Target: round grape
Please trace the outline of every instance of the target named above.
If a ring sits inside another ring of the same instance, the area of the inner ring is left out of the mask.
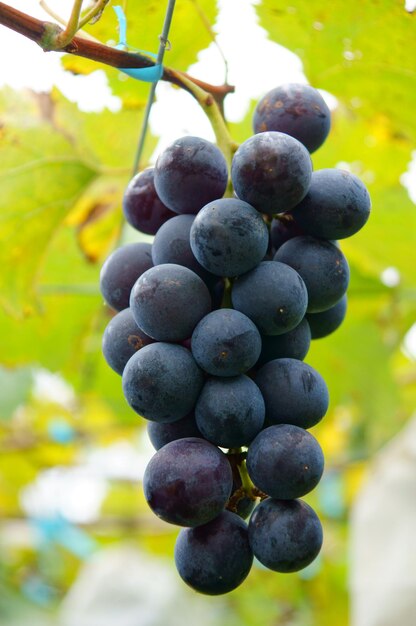
[[[183,438],[169,443],[156,452],[146,468],[143,480],[144,495],[150,507],[157,516],[169,523],[191,527],[205,524],[219,515],[226,505],[232,489],[232,471],[226,456],[217,448],[203,439],[195,438]]]
[[[151,244],[145,243],[131,243],[116,249],[106,260],[101,268],[100,279],[100,286],[101,292],[107,304],[118,312],[130,306],[129,305],[130,293],[133,286],[139,277],[147,270],[153,266],[151,251]]]
[[[260,214],[246,202],[233,198],[223,198],[207,204],[197,215],[191,229],[190,242],[192,250],[199,263],[211,273],[221,276],[237,276],[255,267],[263,258],[267,251],[269,239],[268,229]]]
[[[308,294],[308,304],[307,313],[313,313],[320,312],[330,308],[340,300],[346,291],[349,283],[349,268],[346,258],[338,247],[331,242],[309,236],[301,236],[291,239],[281,246],[275,255],[273,260],[288,264],[300,274],[305,284]]]
[[[158,450],[169,442],[188,437],[192,437],[203,438],[196,424],[195,418],[193,413],[172,423],[147,422],[147,431],[150,441],[155,449]]]
[[[233,307],[244,314],[252,320],[264,335],[277,335],[285,333],[296,327],[304,317],[308,302],[308,294],[304,283],[299,274],[286,264],[272,261],[264,261],[252,270],[237,279],[233,285],[231,295]]]
[[[284,358],[290,358],[300,360],[304,359],[309,350],[311,339],[311,332],[308,321],[304,318],[299,325],[290,331],[280,335],[270,336],[262,336],[262,349],[259,359],[256,364],[257,368],[272,360]]]
[[[193,590],[209,595],[217,595],[227,593],[239,586],[247,576],[252,566],[253,556],[248,539],[247,526],[243,520],[235,514],[225,510],[217,517],[207,524],[196,528],[181,530],[177,539],[175,547],[175,563],[181,577]]]
[[[162,264],[154,267],[147,271],[137,280],[131,292],[130,305],[137,324],[147,335],[159,341],[182,341],[190,337],[196,325],[211,309],[211,297],[207,287],[200,277],[188,268],[174,264]]]
[[[267,498],[258,505],[251,516],[248,529],[250,544],[255,556],[263,565],[272,570],[283,573],[295,572],[304,568],[314,560],[320,551],[323,540],[322,526],[317,515],[309,505],[300,500],[278,500]]]
[[[214,378],[207,380],[198,399],[195,409],[195,416],[198,427],[204,438],[221,447],[228,448],[235,448],[248,445],[261,429],[263,425],[265,413],[264,402],[260,391],[256,384],[247,376],[242,375],[237,377],[223,378]]]
[[[176,140],[159,155],[155,165],[154,182],[157,193],[163,202],[175,213],[195,214],[207,203],[223,196],[227,185],[228,177],[227,165],[224,156],[217,146],[202,138],[190,136],[186,136]]]
[[[123,199],[123,210],[125,218],[130,225],[137,230],[143,233],[151,235],[155,235],[161,225],[177,214],[168,209],[161,201],[156,192],[154,185],[154,168],[148,168],[137,174],[131,179],[125,191]]]
[[[193,410],[197,399],[203,385],[203,375],[189,351],[181,346],[158,342],[146,346],[132,356],[125,367],[122,378],[123,390],[126,399],[129,404],[138,414],[147,419],[165,423],[172,422],[184,417]]]
[[[272,425],[260,432],[249,447],[247,457],[247,470],[250,477],[257,488],[274,498],[281,499],[292,499],[300,497],[310,492],[318,483],[322,475],[324,466],[324,459],[322,451],[316,439],[308,432],[302,428],[289,424]]]
[[[310,186],[306,195],[303,199],[291,212],[298,225],[307,233],[316,237],[331,240],[337,240],[352,236],[362,228],[369,218],[371,203],[367,189],[358,177],[351,173],[340,169],[322,169],[312,173]]]
[[[109,366],[116,372],[121,375],[128,360],[141,348],[154,342],[154,340],[147,336],[137,325],[129,307],[116,314],[109,322],[103,334],[102,347],[103,354]]]
[[[323,377],[309,365],[299,360],[288,358],[280,358],[266,363],[256,374],[255,381],[262,393],[265,402],[266,412],[266,424],[294,424],[303,428],[310,428],[319,422],[328,410],[329,398],[327,387]]]
[[[310,156],[306,149],[300,142],[286,134],[278,132],[265,132],[253,136],[240,145],[235,154],[232,163],[231,176],[235,191],[239,198],[250,204],[262,213],[271,215],[290,210],[300,202],[306,194],[309,186],[312,172],[312,166]]]
[[[191,345],[193,356],[200,367],[213,376],[235,376],[245,373],[256,363],[261,351],[261,338],[259,332],[253,322],[246,316],[239,312],[232,309],[220,309],[210,313],[200,321],[193,332]]]
[[[279,131],[290,135],[300,141],[311,153],[318,149],[324,142],[330,130],[331,118],[329,109],[319,92],[309,85],[290,83],[275,88],[266,94],[258,103],[253,116],[253,125],[255,134],[267,131]]]
[[[345,317],[347,309],[347,297],[344,296],[332,307],[320,313],[311,313],[306,316],[311,330],[312,339],[317,339],[325,337],[337,330],[342,323]]]

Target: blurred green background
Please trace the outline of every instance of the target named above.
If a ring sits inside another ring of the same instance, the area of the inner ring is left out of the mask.
[[[116,244],[141,238],[124,226],[120,200],[129,178],[149,85],[128,79],[121,82],[118,71],[103,67],[115,94],[124,101],[120,112],[84,113],[55,89],[43,94],[2,88],[0,98],[0,624],[13,626],[61,624],[83,626],[181,624],[194,621],[219,626],[345,626],[350,623],[349,570],[350,510],[379,450],[390,441],[412,416],[416,397],[416,339],[411,330],[416,321],[416,222],[415,195],[416,121],[416,56],[415,17],[399,2],[385,1],[263,0],[255,5],[258,20],[270,38],[300,56],[308,82],[336,97],[331,136],[313,158],[314,168],[342,166],[357,174],[368,186],[374,208],[365,229],[341,245],[352,267],[347,319],[336,334],[314,343],[306,360],[324,376],[330,391],[330,409],[322,423],[313,429],[326,454],[326,473],[319,487],[307,498],[324,521],[325,543],[319,559],[300,574],[278,575],[256,566],[241,588],[223,598],[201,598],[185,588],[173,571],[172,555],[177,529],[157,520],[145,503],[139,482],[151,453],[143,422],[124,403],[119,378],[105,363],[101,354],[101,335],[112,314],[104,305],[98,287],[100,265]],[[212,41],[206,22],[214,26],[219,8],[213,0],[178,0],[170,40],[169,65],[185,71]],[[125,3],[132,46],[153,50],[165,11],[164,2]],[[100,21],[87,29],[103,43],[114,38],[115,21],[109,5]],[[253,104],[243,120],[229,124],[234,138],[241,142],[250,135]],[[75,57],[64,57],[63,64],[71,72],[86,73],[97,69],[97,64]],[[153,131],[146,144],[143,166],[150,157],[159,139]],[[268,64],[252,50],[253,65],[246,78],[255,82],[255,64]],[[269,88],[276,86],[271,66]],[[238,2],[235,25],[238,37]]]

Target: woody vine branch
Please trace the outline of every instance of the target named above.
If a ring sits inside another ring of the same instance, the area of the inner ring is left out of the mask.
[[[22,35],[36,43],[45,51],[58,51],[83,57],[119,69],[152,67],[155,63],[150,58],[136,52],[129,52],[110,47],[98,42],[90,40],[80,36],[74,36],[68,44],[62,36],[65,30],[57,24],[52,22],[39,20],[0,1],[0,24]],[[186,73],[164,66],[163,74],[161,79],[181,87],[193,95],[202,107],[213,125],[219,143],[222,149],[226,148],[225,152],[231,153],[233,149],[233,143],[230,137],[221,113],[224,99],[227,94],[234,92],[234,87],[228,84],[218,85],[212,85],[199,80]],[[57,50],[56,41],[64,40],[64,45]]]

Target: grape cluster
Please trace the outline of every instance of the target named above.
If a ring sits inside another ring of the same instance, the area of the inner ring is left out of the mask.
[[[180,575],[194,590],[211,595],[229,592],[247,578],[254,556],[266,567],[278,572],[294,572],[308,565],[318,555],[322,542],[322,527],[314,510],[300,499],[318,484],[324,468],[323,451],[309,430],[326,414],[329,400],[327,386],[318,372],[303,362],[312,340],[332,334],[345,317],[349,267],[337,241],[358,232],[369,216],[370,200],[364,184],[353,174],[335,168],[313,171],[310,154],[324,142],[330,127],[330,113],[319,92],[308,86],[292,84],[274,89],[259,102],[253,118],[255,134],[237,148],[231,166],[232,198],[225,158],[215,145],[198,137],[180,137],[160,155],[155,165],[132,178],[124,197],[125,219],[135,228],[154,237],[153,244],[137,243],[118,248],[104,263],[100,277],[103,299],[118,312],[105,329],[102,348],[108,364],[122,376],[123,393],[131,408],[148,421],[148,434],[156,451],[145,472],[143,486],[148,506],[164,521],[182,526],[175,548],[175,562]]]

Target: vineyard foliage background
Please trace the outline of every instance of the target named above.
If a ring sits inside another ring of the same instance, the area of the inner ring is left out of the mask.
[[[100,264],[118,242],[141,238],[124,227],[120,201],[131,170],[140,122],[150,85],[121,79],[118,71],[102,66],[116,95],[124,101],[120,112],[83,113],[55,89],[50,93],[15,92],[7,87],[0,91],[0,356],[0,624],[23,623],[28,614],[32,623],[49,624],[84,560],[92,553],[128,540],[155,559],[172,556],[176,530],[155,521],[143,500],[139,481],[120,472],[101,476],[105,484],[97,516],[82,523],[62,517],[62,509],[29,505],[31,488],[45,472],[82,467],[92,455],[125,446],[129,453],[150,454],[143,441],[143,423],[129,410],[121,394],[119,377],[106,366],[101,355],[101,334],[110,317],[97,288]],[[416,151],[416,60],[415,16],[405,11],[401,3],[388,1],[346,2],[263,0],[256,5],[257,16],[270,38],[300,55],[308,81],[338,98],[330,138],[313,157],[314,169],[345,164],[368,184],[374,209],[365,229],[342,244],[352,271],[347,321],[335,335],[314,344],[306,360],[326,378],[332,400],[327,417],[314,431],[325,451],[327,462],[325,480],[309,499],[324,519],[326,541],[321,559],[303,575],[277,576],[257,568],[244,586],[225,599],[203,600],[207,613],[217,611],[216,624],[344,625],[348,623],[348,512],[377,451],[397,433],[412,415],[416,398],[414,357],[402,346],[415,320],[416,281],[415,277],[416,209],[402,180]],[[171,35],[172,49],[167,56],[169,66],[186,71],[212,39],[201,19],[201,11],[213,26],[218,12],[213,0],[178,0]],[[145,50],[154,50],[163,19],[164,3],[146,0],[128,3],[129,44]],[[115,17],[109,6],[100,21],[87,29],[103,43],[115,38]],[[88,73],[98,68],[94,62],[67,55],[62,64],[73,73]],[[251,110],[241,122],[229,125],[237,142],[250,135]],[[256,64],[268,63],[253,52],[253,66],[247,70],[247,80],[255,80]],[[159,138],[149,135],[142,161],[148,160]],[[270,67],[270,89],[276,84]],[[68,532],[62,540],[62,523]],[[48,378],[47,372],[62,378]]]

